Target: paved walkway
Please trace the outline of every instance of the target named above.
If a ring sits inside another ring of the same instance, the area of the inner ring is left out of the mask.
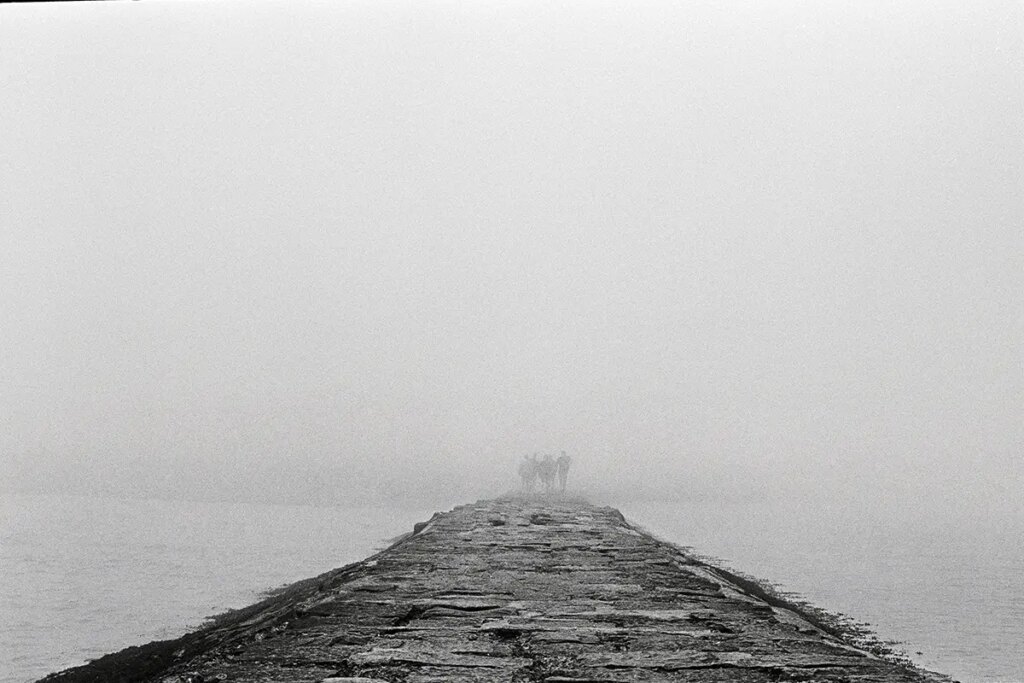
[[[624,681],[924,681],[932,677],[877,658],[821,631],[794,611],[773,606],[688,555],[627,525],[617,511],[577,502],[498,500],[462,506],[434,518],[416,533],[370,559],[295,585],[278,596],[220,619],[215,625],[177,640],[132,649],[47,679],[52,681],[129,680],[206,683],[213,681],[385,681],[394,682],[461,681],[570,683]]]

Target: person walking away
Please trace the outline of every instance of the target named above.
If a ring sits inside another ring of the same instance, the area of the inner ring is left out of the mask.
[[[555,478],[557,466],[553,455],[549,453],[545,455],[539,463],[539,476],[545,492],[549,493],[554,491]]]
[[[531,493],[537,478],[537,462],[528,455],[525,455],[519,466],[519,472],[522,482],[522,491],[525,493]]]
[[[557,470],[561,493],[564,494],[566,489],[567,474],[571,463],[571,457],[563,450],[557,460]]]

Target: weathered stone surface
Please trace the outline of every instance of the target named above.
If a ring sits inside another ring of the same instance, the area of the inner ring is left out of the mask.
[[[631,527],[616,510],[567,501],[528,501],[508,499],[461,506],[416,526],[416,531],[370,559],[297,584],[256,605],[218,618],[209,626],[179,639],[132,648],[50,677],[45,681],[307,681],[311,683],[486,682],[743,681],[918,682],[942,678],[880,658],[847,642],[842,634],[796,607],[769,600],[739,580]]]

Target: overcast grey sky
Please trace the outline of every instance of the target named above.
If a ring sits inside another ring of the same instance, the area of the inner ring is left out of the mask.
[[[512,485],[512,460],[527,451],[565,449],[576,458],[576,483],[594,492],[654,490],[679,495],[815,490],[881,500],[932,487],[942,498],[1016,504],[1024,482],[1024,118],[1024,4],[1017,2],[615,2],[149,2],[0,6],[0,463],[10,487],[221,497],[327,498],[437,491],[468,498]]]

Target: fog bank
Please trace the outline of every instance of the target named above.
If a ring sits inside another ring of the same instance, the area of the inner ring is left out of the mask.
[[[525,453],[565,450],[575,458],[570,487],[598,498],[839,497],[865,509],[912,500],[939,507],[1015,509],[1024,478],[1024,249],[1021,4],[1017,3],[542,3],[140,3],[0,8],[0,459],[6,490],[338,504],[369,500],[468,500],[514,487],[515,461]]]

